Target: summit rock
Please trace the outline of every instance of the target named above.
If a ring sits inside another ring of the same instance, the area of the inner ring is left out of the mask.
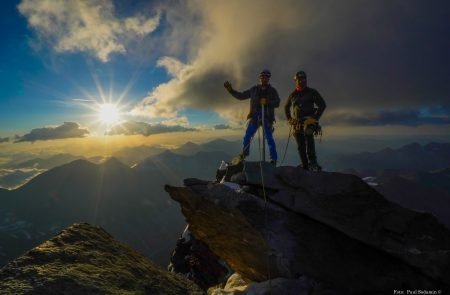
[[[307,277],[320,282],[324,282],[340,294],[376,294],[394,290],[413,289],[448,289],[450,285],[450,231],[431,214],[407,209],[387,200],[357,176],[328,172],[314,173],[293,167],[264,168],[263,183],[257,175],[259,164],[247,162],[244,172],[246,181],[241,181],[241,187],[192,179],[185,180],[185,187],[166,186],[166,191],[178,202],[194,236],[204,242],[235,271],[251,281],[262,282],[277,278],[296,279]]]
[[[115,240],[104,229],[84,223],[72,225],[54,237],[9,263],[4,268],[0,269],[0,294],[157,294],[203,294],[202,290],[193,283],[182,277],[166,271],[160,268],[129,247]]]

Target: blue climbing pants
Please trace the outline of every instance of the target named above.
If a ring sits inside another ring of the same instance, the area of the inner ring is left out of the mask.
[[[257,120],[251,119],[247,127],[245,135],[243,141],[243,152],[245,156],[249,156],[250,144],[252,138],[255,134],[258,129],[259,122]],[[277,160],[277,154],[275,141],[274,141],[272,129],[273,125],[270,123],[266,121],[264,125],[265,133],[265,137],[267,141],[267,143],[269,147],[270,156],[271,160]]]

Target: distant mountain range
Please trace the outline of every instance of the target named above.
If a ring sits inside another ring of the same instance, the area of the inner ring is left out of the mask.
[[[214,178],[216,169],[222,159],[227,159],[228,155],[220,152],[200,152],[194,155],[186,156],[167,151],[159,155],[146,159],[132,169],[113,157],[100,164],[94,164],[85,160],[78,160],[52,169],[39,175],[18,189],[10,191],[0,190],[0,265],[47,239],[58,231],[75,222],[87,222],[104,227],[120,240],[132,245],[160,265],[167,265],[174,243],[186,224],[177,206],[172,202],[164,190],[164,184],[181,185],[183,179],[189,177]]]
[[[387,170],[398,170],[395,172],[418,171],[428,171],[450,167],[450,143],[435,143],[433,142],[425,145],[421,145],[417,143],[412,143],[404,146],[398,149],[385,148],[377,152],[365,152],[340,156],[330,159],[329,167],[338,170],[342,170],[347,168],[351,168],[359,171],[367,175],[374,175],[381,174]]]
[[[81,156],[77,156],[70,154],[58,154],[47,158],[36,158],[28,160],[21,162],[11,162],[3,166],[6,168],[12,169],[29,168],[50,169],[70,162],[76,160],[85,158]]]
[[[141,146],[124,148],[114,153],[110,156],[97,156],[86,158],[86,157],[69,154],[59,154],[48,157],[36,158],[28,159],[21,161],[16,158],[4,164],[0,165],[0,187],[11,189],[21,185],[42,172],[71,162],[75,160],[83,159],[95,163],[101,163],[111,157],[116,158],[130,167],[139,163],[146,159],[154,157],[167,151],[173,152],[175,154],[188,156],[193,155],[199,152],[222,152],[227,151],[228,155],[223,155],[223,160],[229,160],[231,157],[229,154],[238,154],[241,144],[237,142],[226,141],[222,139],[218,139],[202,144],[197,144],[190,142],[186,143],[175,149],[166,149],[159,146]]]
[[[333,166],[341,168],[336,170],[343,172],[357,175],[364,178],[389,200],[408,208],[433,213],[439,220],[450,228],[450,185],[450,143],[431,143],[424,145],[413,143],[397,149],[386,148],[377,152],[367,152],[333,158]]]
[[[438,185],[431,185],[436,181],[431,177],[427,179],[431,182],[425,183],[416,179],[408,179],[406,175],[384,175],[372,179],[372,185],[375,184],[374,188],[391,201],[397,203],[402,206],[408,208],[431,213],[435,215],[439,221],[446,225],[450,229],[450,190],[444,186]]]
[[[163,189],[165,184],[180,185],[184,178],[193,177],[204,179],[213,179],[221,160],[229,160],[238,153],[241,147],[240,141],[228,141],[219,139],[203,144],[187,143],[174,150],[166,150],[160,147],[142,147],[130,148],[117,153],[130,160],[127,165],[115,158],[93,158],[99,165],[82,158],[51,169],[60,162],[73,160],[76,156],[65,154],[45,159],[17,163],[18,167],[29,165],[49,168],[49,170],[37,176],[21,187],[11,191],[0,189],[0,265],[15,257],[74,222],[87,222],[104,227],[119,239],[132,245],[153,260],[162,265],[167,264],[173,244],[184,226],[184,221],[177,207],[168,198]],[[410,144],[397,149],[385,149],[375,152],[336,156],[327,155],[325,147],[320,155],[326,171],[342,171],[363,177],[372,176],[377,184],[376,188],[389,199],[406,207],[433,212],[443,222],[450,226],[450,218],[446,208],[450,208],[450,168],[450,143],[430,143],[426,145]],[[283,165],[298,162],[295,148],[289,146],[288,159]],[[281,159],[283,152],[280,144],[279,153]],[[138,160],[131,169],[128,165]],[[251,155],[257,158],[257,151]],[[143,158],[147,153],[152,156]],[[257,143],[252,147],[257,150]]]

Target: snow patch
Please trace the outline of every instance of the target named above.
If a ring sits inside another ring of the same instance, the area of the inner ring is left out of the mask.
[[[377,178],[373,176],[367,176],[369,177],[365,177],[361,179],[369,185],[372,186],[376,186],[380,185],[376,182],[377,180]]]

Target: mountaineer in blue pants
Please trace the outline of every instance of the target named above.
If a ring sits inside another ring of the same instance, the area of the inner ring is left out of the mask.
[[[273,136],[273,125],[275,118],[274,109],[280,106],[280,99],[277,90],[269,84],[271,74],[269,70],[262,70],[258,76],[259,80],[259,84],[252,87],[246,91],[240,92],[233,89],[231,84],[228,80],[224,84],[224,86],[233,97],[240,100],[250,99],[250,110],[247,116],[248,124],[243,142],[243,149],[240,155],[241,159],[244,159],[249,154],[251,138],[253,137],[261,123],[262,117],[262,105],[264,105],[264,128],[270,154],[270,163],[275,166],[277,161],[277,156],[276,145]]]

